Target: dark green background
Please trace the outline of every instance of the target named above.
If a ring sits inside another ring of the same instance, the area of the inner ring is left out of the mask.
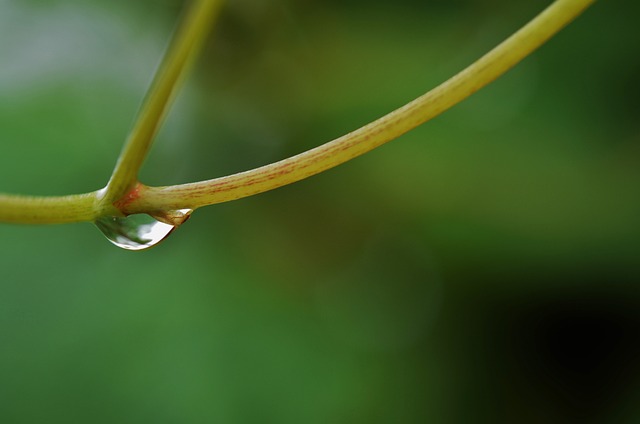
[[[491,86],[444,115],[364,157],[300,183],[240,201],[203,208],[159,247],[140,253],[118,250],[88,224],[53,226],[0,225],[0,423],[389,423],[526,422],[633,423],[640,420],[640,125],[640,35],[636,26],[640,9],[634,2],[600,1],[542,49]],[[547,6],[547,1],[279,1],[230,0],[154,147],[140,179],[150,185],[167,185],[216,177],[276,161],[344,134],[411,100],[466,66]],[[179,1],[0,1],[0,191],[27,194],[67,194],[94,190],[104,186],[183,4]]]

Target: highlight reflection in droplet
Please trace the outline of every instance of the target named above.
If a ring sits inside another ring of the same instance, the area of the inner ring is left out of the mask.
[[[156,245],[162,241],[176,228],[182,223],[187,220],[192,211],[187,209],[170,212],[171,216],[178,216],[182,219],[176,219],[172,221],[180,223],[175,225],[164,222],[162,222],[147,214],[136,214],[123,217],[118,217],[112,216],[102,217],[94,222],[97,227],[111,243],[121,248],[134,251],[147,249]]]

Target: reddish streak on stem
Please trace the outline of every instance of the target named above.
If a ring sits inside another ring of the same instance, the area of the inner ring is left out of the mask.
[[[141,183],[137,182],[133,187],[133,188],[128,191],[123,196],[113,203],[114,206],[121,211],[124,211],[128,205],[137,199],[141,196],[141,192],[144,187]]]

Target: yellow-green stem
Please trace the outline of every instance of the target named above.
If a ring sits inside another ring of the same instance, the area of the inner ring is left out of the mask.
[[[193,209],[203,206],[242,198],[263,192],[295,182],[348,161],[394,139],[445,111],[496,79],[540,46],[576,17],[596,0],[557,0],[530,22],[502,43],[464,70],[434,89],[406,105],[359,129],[311,150],[269,165],[237,174],[200,182],[164,187],[146,187],[140,190],[140,196],[123,207],[126,214],[144,211],[189,208]]]
[[[139,171],[146,157],[157,132],[182,80],[210,29],[212,23],[222,3],[222,0],[196,0],[189,9],[164,57],[140,110],[134,126],[124,146],[107,187],[102,201],[106,203],[112,203],[116,201],[134,186],[137,182]]]
[[[143,107],[131,137],[125,147],[107,189],[81,195],[54,197],[32,197],[0,194],[0,221],[27,223],[56,223],[94,220],[98,217],[109,214],[154,213],[171,210],[198,207],[232,200],[263,192],[294,182],[336,166],[394,139],[443,112],[496,79],[541,45],[576,17],[596,0],[556,0],[553,4],[520,30],[470,66],[444,83],[408,104],[353,132],[316,148],[276,163],[238,174],[200,182],[166,187],[148,187],[137,183],[137,174],[182,74],[192,55],[175,46],[194,42],[183,39],[174,43],[167,56],[176,55],[174,59],[166,59]],[[206,20],[213,17],[218,0],[199,0],[192,11],[199,7],[206,8],[212,17],[189,15],[187,21],[194,25],[201,25],[198,37],[202,37],[207,25]],[[184,48],[192,52],[196,50],[193,46]]]
[[[94,220],[105,212],[97,206],[97,192],[83,194],[54,197],[40,197],[0,194],[0,221],[12,223],[35,224],[43,224],[64,223]]]

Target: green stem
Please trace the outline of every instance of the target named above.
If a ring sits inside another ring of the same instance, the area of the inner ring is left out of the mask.
[[[233,200],[263,192],[295,182],[339,165],[394,139],[445,111],[496,79],[540,46],[592,4],[596,0],[557,0],[525,26],[467,68],[431,91],[402,107],[359,129],[311,150],[269,165],[241,173],[205,181],[165,187],[144,187],[139,190],[139,196],[124,207],[125,214],[153,210],[164,210],[188,208],[193,209],[203,206]]]
[[[210,29],[222,3],[222,0],[197,0],[192,4],[165,55],[140,110],[134,126],[124,146],[107,187],[102,201],[106,203],[113,203],[123,196],[137,183],[139,171],[147,155],[153,141],[179,87],[182,80]]]
[[[176,42],[167,55],[138,118],[138,122],[124,149],[106,189],[81,195],[54,197],[31,197],[0,194],[0,221],[27,223],[54,223],[95,220],[99,216],[110,214],[153,213],[186,208],[190,209],[245,197],[289,184],[341,164],[396,138],[450,108],[500,76],[540,46],[592,4],[596,0],[557,0],[528,24],[466,69],[424,95],[381,118],[351,133],[306,152],[272,164],[241,173],[206,181],[166,187],[148,187],[137,183],[137,174],[174,92],[180,78],[204,34],[206,25],[217,10],[218,0],[199,0],[194,6],[186,22],[201,29],[180,31]],[[197,16],[199,7],[206,16]]]
[[[84,194],[53,197],[38,197],[14,195],[0,194],[0,221],[12,223],[35,224],[49,224],[85,221],[93,221],[105,212],[97,206],[98,191]]]

